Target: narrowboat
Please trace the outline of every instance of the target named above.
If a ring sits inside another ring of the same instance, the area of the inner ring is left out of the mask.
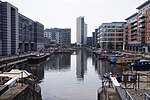
[[[136,70],[136,68],[145,69],[150,69],[150,60],[146,60],[136,59],[138,60],[134,60],[131,64],[131,67],[135,68]]]
[[[119,55],[113,55],[108,58],[108,59],[111,63],[115,63],[120,59],[125,56]]]
[[[134,58],[128,58],[125,57],[118,59],[119,60],[115,63],[119,64],[123,64],[127,63],[128,64],[133,62]]]

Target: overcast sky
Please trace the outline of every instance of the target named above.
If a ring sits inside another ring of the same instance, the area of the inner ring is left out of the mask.
[[[105,22],[124,21],[126,20],[123,20],[136,12],[137,12],[136,8],[147,0],[3,0],[1,1],[6,1],[12,4],[18,8],[19,8],[19,13],[20,13],[30,18],[43,24],[45,28],[71,28],[72,32],[72,42],[73,44],[76,40],[76,18],[80,16],[84,16],[85,17],[85,21],[88,25],[88,36],[92,36],[92,32],[99,26],[103,23]]]

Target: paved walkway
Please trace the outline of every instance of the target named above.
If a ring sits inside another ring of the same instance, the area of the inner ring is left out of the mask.
[[[18,95],[21,91],[25,90],[25,87],[26,89],[28,85],[24,85],[22,86],[21,84],[17,84],[19,85],[13,86],[13,87],[8,90],[10,91],[7,91],[3,94],[0,96],[0,100],[13,100],[17,94]]]

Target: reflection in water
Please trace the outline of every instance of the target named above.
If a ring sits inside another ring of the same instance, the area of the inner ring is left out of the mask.
[[[52,55],[49,60],[46,61],[44,65],[44,72],[45,76],[43,82],[41,83],[40,84],[42,91],[42,96],[43,100],[96,100],[97,95],[96,94],[97,89],[101,86],[101,80],[99,80],[99,78],[95,72],[94,68],[92,66],[92,60],[91,56],[88,56],[88,54],[86,51],[82,51],[82,50],[74,54],[78,54],[76,55],[64,55],[60,54],[56,55],[57,54]]]
[[[107,72],[117,73],[121,73],[123,69],[121,65],[117,65],[111,64],[107,61],[105,60],[101,60],[97,59],[93,54],[91,57],[91,54],[85,50],[81,50],[72,55],[68,54],[55,54],[51,56],[48,60],[42,63],[35,65],[28,65],[28,64],[25,66],[21,68],[23,68],[37,76],[41,81],[40,85],[41,87],[42,99],[45,100],[96,100],[97,95],[96,93],[98,88],[102,86],[101,81],[102,76]]]
[[[87,54],[85,50],[80,50],[82,51],[79,51],[78,55],[76,57],[76,66],[77,64],[76,69],[76,76],[78,81],[83,81],[84,80],[84,76],[85,72],[87,69]]]
[[[54,54],[56,55],[52,55],[48,61],[46,61],[44,66],[45,70],[46,70],[49,71],[47,70],[56,71],[65,71],[70,70],[71,59],[71,55],[69,54]]]
[[[23,70],[27,70],[29,72],[33,74],[33,75],[38,77],[38,81],[41,82],[43,80],[44,76],[44,66],[43,68],[44,64],[44,61],[43,63],[35,64],[31,64],[23,63],[22,66],[21,64],[19,69]]]
[[[101,79],[105,73],[111,72],[115,74],[121,74],[123,70],[123,68],[127,67],[126,66],[119,64],[121,65],[117,64],[110,64],[110,62],[106,60],[99,60],[99,59],[94,56],[96,55],[93,55],[93,65],[95,66],[95,70]]]

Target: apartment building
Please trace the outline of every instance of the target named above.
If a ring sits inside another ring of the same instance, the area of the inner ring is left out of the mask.
[[[142,4],[138,7],[137,8],[138,11],[134,14],[127,18],[126,19],[127,23],[124,26],[125,30],[124,37],[124,49],[126,50],[142,52],[149,52],[150,50],[150,0],[148,0]]]
[[[56,28],[53,28],[49,29],[45,29],[44,32],[44,37],[46,37],[50,39],[52,41],[57,44],[63,44],[70,45],[71,43],[71,29],[67,29],[66,27],[66,29]]]
[[[123,28],[124,22],[114,22],[110,23],[102,23],[101,27],[100,25],[99,28],[97,30],[98,36],[97,41],[100,45],[100,48],[106,50],[123,50]]]
[[[34,46],[34,21],[21,14],[19,14],[19,44],[20,52],[26,52],[32,50],[33,50]]]
[[[43,35],[44,31],[44,25],[41,24],[41,23],[33,21],[33,20],[21,14],[19,14],[19,52],[37,51],[43,49],[44,47],[44,41],[43,43],[44,39]]]
[[[2,2],[0,0],[0,55],[2,55]]]
[[[43,37],[44,29],[44,25],[41,24],[32,20],[21,14],[19,14],[18,9],[18,8],[14,6],[7,2],[4,2],[0,1],[0,55],[6,55],[17,54],[21,52],[28,52],[32,50],[36,51],[36,50],[45,48],[44,47]]]
[[[1,32],[0,30],[1,34],[1,39],[0,44],[1,48],[0,52],[1,52],[0,54],[3,55],[5,55],[16,54],[18,47],[18,38],[19,40],[18,36],[19,34],[18,27],[18,8],[17,8],[9,3],[7,2],[0,2],[0,7],[1,7],[0,11],[1,15],[0,13],[1,17],[0,16],[1,22],[0,24],[2,25],[0,26],[1,28],[0,27]]]
[[[92,32],[92,46],[95,46],[97,43],[97,29],[95,29],[95,32]]]
[[[91,47],[93,44],[93,37],[87,37],[87,46]]]
[[[84,16],[81,16],[77,18],[76,21],[76,35],[77,45],[82,46],[82,45],[86,45],[87,43],[87,25],[84,21]]]
[[[34,41],[35,45],[34,50],[36,51],[40,51],[44,49],[44,36],[43,38],[44,30],[44,25],[36,21],[34,23]]]

